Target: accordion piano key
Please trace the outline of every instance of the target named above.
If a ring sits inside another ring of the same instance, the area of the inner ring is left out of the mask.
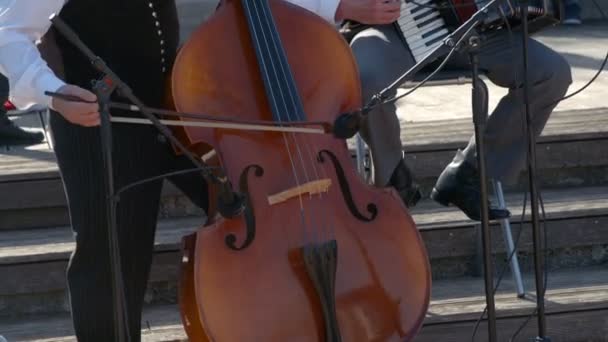
[[[453,31],[468,20],[480,9],[490,2],[490,0],[405,0],[401,8],[401,15],[395,25],[400,33],[403,41],[410,51],[415,62],[419,63]],[[535,32],[543,28],[558,23],[563,17],[563,5],[560,0],[529,0],[528,13],[527,19],[530,23],[530,33]],[[489,31],[502,29],[504,25],[504,19],[507,19],[512,27],[517,27],[522,20],[519,8],[515,0],[505,0],[491,8],[484,22],[480,27],[480,31]]]

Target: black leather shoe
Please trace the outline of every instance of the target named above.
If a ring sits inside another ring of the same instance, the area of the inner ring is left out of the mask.
[[[421,193],[417,184],[413,181],[413,177],[410,170],[402,159],[397,166],[390,179],[389,184],[395,188],[399,194],[405,205],[409,208],[414,207],[421,198]]]
[[[31,133],[33,132],[28,132],[15,125],[15,124],[2,113],[0,113],[0,146],[24,145],[28,145],[41,143],[44,139],[44,135],[39,132]]]
[[[481,194],[479,186],[479,175],[477,169],[465,160],[462,154],[459,150],[457,155],[453,162],[443,171],[431,193],[430,197],[435,201],[445,206],[454,205],[464,212],[470,219],[477,221],[481,221]],[[496,220],[510,217],[510,212],[505,209],[500,209],[489,205],[489,220]]]

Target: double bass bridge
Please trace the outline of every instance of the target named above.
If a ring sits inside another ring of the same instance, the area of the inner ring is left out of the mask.
[[[309,182],[273,195],[268,196],[268,204],[273,205],[278,204],[286,201],[292,198],[300,196],[305,194],[314,195],[328,192],[331,185],[331,179],[327,178]]]
[[[341,337],[337,317],[335,291],[335,284],[337,265],[337,244],[336,239],[319,244],[309,244],[301,248],[302,255],[308,275],[313,284],[322,308],[324,322],[325,324],[325,342],[341,342]]]

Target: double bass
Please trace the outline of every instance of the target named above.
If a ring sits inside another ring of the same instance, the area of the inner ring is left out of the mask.
[[[191,127],[184,127],[179,136],[194,151],[207,151],[212,148],[226,176],[244,197],[244,210],[234,218],[216,217],[195,233],[184,238],[179,298],[184,327],[191,341],[262,341],[266,342],[305,341],[410,341],[420,329],[429,303],[431,278],[428,257],[415,223],[394,190],[377,188],[367,184],[356,172],[345,141],[330,134],[254,131]],[[221,118],[229,113],[245,120],[269,121],[286,128],[308,121],[332,123],[339,114],[359,109],[362,104],[359,76],[350,48],[336,29],[320,17],[302,8],[282,0],[224,0],[212,17],[200,25],[180,50],[171,73],[170,93],[174,108],[179,112],[206,113]]]

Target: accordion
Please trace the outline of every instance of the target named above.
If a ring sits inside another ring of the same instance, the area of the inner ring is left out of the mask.
[[[452,32],[468,20],[480,9],[490,2],[489,0],[425,0],[406,0],[401,9],[401,15],[398,21],[394,23],[417,63],[436,47]],[[528,0],[528,22],[530,35],[544,28],[561,22],[564,12],[561,0]],[[523,19],[518,0],[501,0],[491,7],[484,21],[479,28],[482,32],[501,30],[505,28],[505,18],[512,28],[520,26]]]

